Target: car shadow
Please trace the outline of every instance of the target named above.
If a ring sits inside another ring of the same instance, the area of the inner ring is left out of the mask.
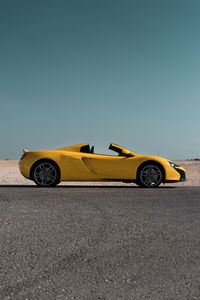
[[[36,185],[14,185],[7,184],[3,185],[0,185],[0,188],[14,188],[37,189],[48,189],[46,188],[55,189],[80,188],[91,189],[95,188],[96,189],[104,189],[106,188],[111,189],[115,188],[122,189],[137,189],[146,190],[144,189],[146,188],[142,188],[136,185],[125,185],[121,186],[117,185],[72,185],[59,185],[55,187],[40,187]],[[156,189],[171,189],[176,188],[178,187],[172,186],[160,186]],[[149,190],[149,189],[145,189],[147,190]],[[153,189],[155,188],[150,188]]]

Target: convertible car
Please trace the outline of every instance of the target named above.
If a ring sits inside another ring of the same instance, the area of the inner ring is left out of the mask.
[[[115,144],[110,144],[109,149],[115,152],[115,155],[106,155],[94,153],[94,146],[90,147],[88,143],[84,143],[62,148],[51,150],[29,151],[25,149],[22,151],[24,152],[19,162],[20,171],[23,176],[33,181],[39,186],[46,187],[55,186],[62,181],[119,181],[129,183],[133,182],[142,187],[152,188],[153,187],[158,187],[161,183],[185,181],[186,179],[185,170],[175,163],[161,157],[137,154],[122,147]]]

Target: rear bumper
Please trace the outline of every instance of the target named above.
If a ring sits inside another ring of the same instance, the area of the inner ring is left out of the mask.
[[[25,161],[26,159],[26,158],[24,159],[19,161],[18,165],[19,167],[20,172],[25,178],[30,179],[30,168],[29,164]]]

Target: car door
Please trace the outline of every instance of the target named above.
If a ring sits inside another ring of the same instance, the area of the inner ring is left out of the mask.
[[[95,154],[94,156],[90,155],[89,155],[82,157],[82,160],[89,170],[103,179],[134,179],[133,177],[134,157],[115,156]]]

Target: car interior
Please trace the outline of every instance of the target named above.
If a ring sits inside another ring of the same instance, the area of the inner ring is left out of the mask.
[[[91,149],[88,143],[87,145],[85,145],[80,148],[80,152],[87,153],[94,153],[94,146],[91,147]]]
[[[94,152],[94,146],[90,147],[88,143],[87,145],[85,145],[80,148],[80,152],[86,153],[90,153],[93,154]],[[112,144],[110,144],[109,148],[107,148],[117,153],[119,157],[120,156],[124,156],[123,153],[122,149]]]

